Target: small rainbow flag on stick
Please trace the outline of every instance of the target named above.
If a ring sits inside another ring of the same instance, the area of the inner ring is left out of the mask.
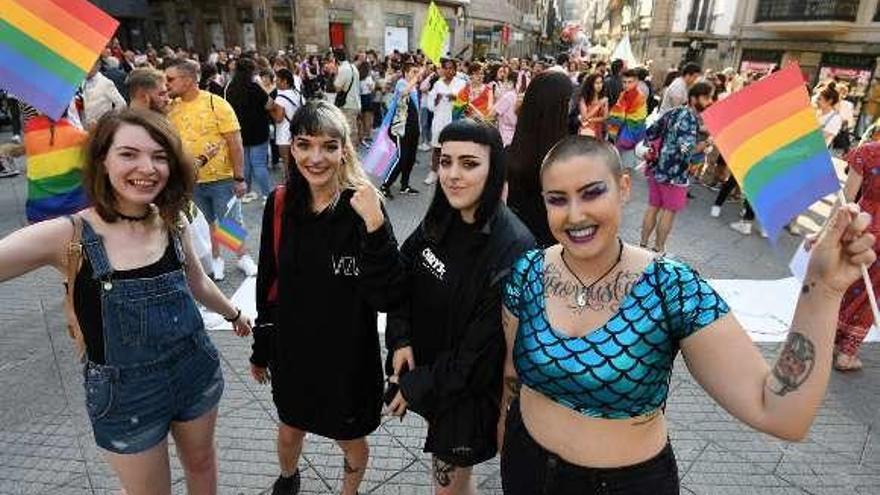
[[[29,221],[33,223],[76,212],[88,206],[88,200],[82,186],[81,171],[84,163],[83,146],[87,137],[86,133],[71,124],[65,119],[53,123],[47,116],[37,116],[28,121],[24,130],[24,141],[27,157],[27,186],[26,215]]]
[[[808,207],[825,196],[839,191],[840,187],[815,111],[811,104],[800,68],[796,63],[731,95],[703,112],[702,117],[717,146],[771,239],[775,239],[786,224]]]
[[[244,245],[244,242],[247,236],[247,231],[235,218],[230,216],[232,209],[237,206],[239,199],[233,196],[227,204],[227,209],[223,217],[216,222],[212,234],[213,239],[220,245],[228,249],[234,253],[240,253]],[[240,215],[235,216],[240,218]]]
[[[72,99],[77,88],[118,26],[118,21],[85,0],[2,0],[0,10],[0,86],[8,90],[53,119],[60,118]]]

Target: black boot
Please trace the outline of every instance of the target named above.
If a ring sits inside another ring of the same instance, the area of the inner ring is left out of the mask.
[[[299,493],[301,481],[299,468],[298,468],[292,476],[288,477],[279,476],[273,485],[272,491],[272,495],[296,495]]]

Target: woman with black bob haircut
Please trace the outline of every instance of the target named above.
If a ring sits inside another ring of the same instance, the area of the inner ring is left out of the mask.
[[[502,195],[506,173],[500,135],[494,127],[467,118],[450,123],[440,134],[441,152],[438,173],[439,179],[430,208],[421,224],[403,245],[401,252],[407,275],[405,290],[408,300],[398,311],[389,314],[386,335],[389,360],[386,367],[391,385],[387,397],[391,414],[402,416],[408,408],[428,420],[428,433],[424,449],[432,454],[436,494],[472,494],[475,490],[471,480],[471,466],[492,458],[497,450],[496,439],[505,345],[501,328],[501,288],[514,260],[535,243],[526,226],[503,204]]]
[[[298,464],[306,431],[336,440],[344,454],[343,495],[355,495],[367,467],[369,451],[365,437],[379,426],[382,404],[383,379],[377,324],[377,311],[387,312],[396,305],[398,290],[404,286],[396,241],[377,192],[360,166],[347,121],[341,110],[323,100],[311,100],[299,109],[291,121],[291,152],[294,162],[286,186],[270,193],[264,213],[257,282],[258,327],[251,359],[253,377],[262,384],[271,377],[272,392],[279,418],[278,451],[281,474],[273,488],[272,494],[296,494],[300,484]]]

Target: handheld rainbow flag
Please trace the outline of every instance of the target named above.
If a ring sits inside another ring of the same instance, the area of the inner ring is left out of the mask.
[[[752,206],[763,227],[774,240],[788,222],[818,200],[839,190],[840,186],[814,110],[811,105],[800,68],[796,63],[791,65],[733,94],[709,108],[702,115],[705,123],[716,144]]]
[[[57,119],[61,117],[73,97],[77,87],[91,68],[119,24],[116,20],[85,0],[4,0],[0,13],[0,85],[50,117]]]
[[[235,253],[240,253],[244,245],[245,240],[247,237],[247,231],[235,218],[230,216],[231,211],[238,201],[238,198],[234,197],[227,203],[227,210],[223,217],[216,222],[212,234],[213,239],[220,245]]]
[[[82,186],[81,171],[84,163],[83,148],[87,134],[64,119],[54,122],[45,116],[37,116],[27,121],[24,131],[24,141],[27,158],[27,180],[28,188],[26,204],[26,215],[29,222],[33,223],[76,212],[88,206],[88,200]]]
[[[456,99],[452,102],[452,120],[458,120],[466,117],[468,105],[470,101],[470,85],[468,84],[456,95]]]

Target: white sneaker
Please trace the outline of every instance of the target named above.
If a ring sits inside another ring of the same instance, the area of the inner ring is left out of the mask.
[[[255,192],[249,192],[245,194],[244,194],[241,199],[242,203],[246,204],[251,202],[255,200],[259,197],[257,193]]]
[[[761,237],[764,238],[769,238],[769,235],[767,231],[762,227],[761,226],[760,233]]]
[[[236,266],[248,277],[256,276],[258,271],[258,267],[250,255],[246,254],[240,257],[237,262]]]
[[[225,279],[225,262],[222,257],[218,257],[213,259],[212,264],[212,276],[215,281],[221,281]]]
[[[431,146],[430,145],[426,143],[423,143],[418,146],[418,150],[421,151],[429,151],[431,150]]]
[[[751,235],[752,231],[752,223],[747,221],[742,221],[742,220],[729,224],[730,228],[744,235]]]
[[[710,216],[714,218],[718,218],[720,215],[721,211],[721,207],[719,206],[713,205],[711,208],[710,212]]]
[[[437,176],[436,172],[432,171],[430,171],[428,175],[424,180],[424,184],[429,185],[430,185],[434,184],[437,180]]]

